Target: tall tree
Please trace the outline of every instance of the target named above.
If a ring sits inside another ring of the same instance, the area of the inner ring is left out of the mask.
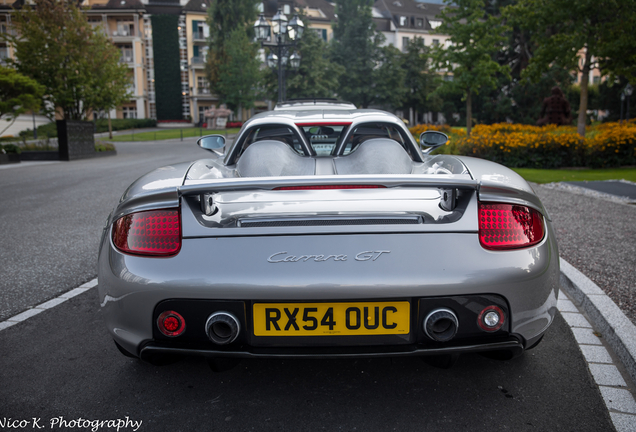
[[[231,108],[235,110],[238,106],[251,107],[256,99],[256,88],[261,78],[261,74],[259,70],[258,45],[253,42],[254,36],[253,24],[257,17],[257,8],[258,0],[216,0],[209,9],[208,20],[210,27],[210,45],[206,65],[206,72],[212,92]],[[238,73],[235,77],[227,75]]]
[[[97,61],[93,65],[94,67],[90,75],[93,82],[92,86],[96,91],[90,95],[87,103],[96,110],[103,110],[107,112],[108,120],[109,138],[112,138],[112,126],[111,122],[110,111],[120,105],[131,97],[130,88],[130,79],[127,68],[121,66],[119,62],[119,51],[111,48],[111,44],[95,46],[93,55]]]
[[[0,65],[0,117],[10,122],[5,128],[0,128],[0,136],[14,123],[16,118],[21,114],[29,110],[32,111],[39,109],[41,98],[44,92],[44,87],[39,84],[34,80],[19,73],[15,69],[6,67]]]
[[[436,112],[441,110],[441,100],[434,91],[439,84],[439,78],[438,74],[430,70],[429,63],[429,48],[425,46],[423,39],[418,37],[411,41],[408,45],[404,56],[402,68],[405,73],[405,81],[406,93],[403,108],[421,113],[431,111]]]
[[[466,120],[467,134],[470,135],[472,126],[472,94],[478,94],[482,87],[494,88],[497,84],[497,74],[509,75],[509,69],[507,65],[501,65],[492,58],[501,48],[505,38],[504,33],[505,29],[498,18],[486,13],[484,0],[444,0],[449,5],[455,6],[445,8],[441,14],[443,22],[438,31],[449,35],[450,44],[446,46],[441,45],[434,50],[434,58],[437,68],[452,76],[452,80],[442,82],[444,87],[455,87],[463,92],[466,103]]]
[[[398,49],[391,45],[380,47],[378,61],[376,67],[373,72],[373,103],[389,109],[393,109],[401,107],[404,103],[407,93],[407,89],[405,83],[406,72],[403,67],[404,61],[404,56]]]
[[[376,92],[374,88],[375,79],[374,72],[380,59],[380,47],[383,41],[382,33],[378,32],[372,19],[372,0],[336,0],[336,12],[339,19],[333,25],[334,37],[331,48],[332,61],[346,68],[346,73],[341,76],[338,93],[341,98],[348,100],[360,107],[365,108],[376,101]]]
[[[583,137],[585,132],[589,79],[590,71],[596,67],[601,67],[603,73],[624,74],[633,77],[636,72],[636,41],[633,37],[632,33],[636,20],[636,5],[633,0],[579,0],[575,1],[561,0],[520,0],[517,4],[513,5],[506,9],[505,14],[512,23],[531,32],[533,45],[533,54],[527,67],[523,73],[523,77],[536,81],[552,66],[557,66],[569,71],[578,71],[581,75],[577,131]]]
[[[244,29],[236,28],[231,31],[224,48],[223,62],[216,65],[218,75],[216,81],[212,87],[214,92],[230,109],[235,110],[241,107],[248,108],[252,107],[257,95],[260,78],[260,68],[257,60],[258,46],[250,41]]]
[[[18,13],[12,15],[14,24],[18,30],[16,35],[5,34],[4,38],[14,45],[16,59],[15,66],[22,73],[34,79],[45,87],[45,107],[51,107],[48,112],[51,118],[57,109],[67,119],[84,120],[94,107],[94,100],[101,89],[96,87],[93,74],[96,70],[115,71],[112,76],[101,75],[108,81],[119,80],[122,76],[121,72],[126,70],[125,66],[120,64],[118,50],[112,44],[104,33],[93,29],[75,2],[59,0],[35,0],[33,7],[26,6]],[[97,52],[111,54],[95,56]]]

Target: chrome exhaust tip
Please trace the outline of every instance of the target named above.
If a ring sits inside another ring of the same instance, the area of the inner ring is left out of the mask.
[[[423,323],[423,329],[427,336],[432,339],[439,342],[447,342],[454,338],[457,333],[458,327],[458,321],[457,317],[450,309],[444,308],[438,308],[429,313]]]
[[[214,313],[208,317],[205,326],[205,330],[208,337],[211,341],[217,344],[222,345],[228,344],[232,342],[237,338],[240,331],[240,324],[237,318],[229,312],[220,311]]]

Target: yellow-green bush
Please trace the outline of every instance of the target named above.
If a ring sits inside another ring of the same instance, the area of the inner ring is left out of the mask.
[[[455,135],[454,139],[437,152],[467,155],[491,160],[510,167],[550,168],[584,166],[597,167],[609,167],[636,164],[636,121],[621,123],[609,123],[597,125],[588,128],[585,138],[581,138],[571,126],[559,127],[552,125],[542,127],[525,125],[504,123],[491,125],[477,125],[473,129],[470,137]],[[419,125],[411,129],[415,136],[419,136],[418,130],[434,129],[426,125]]]

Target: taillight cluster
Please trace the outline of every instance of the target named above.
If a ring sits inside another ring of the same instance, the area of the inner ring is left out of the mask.
[[[529,247],[539,243],[544,238],[544,227],[542,217],[538,211],[526,206],[498,203],[479,203],[478,215],[479,219],[479,239],[483,248],[491,250],[502,250]]]
[[[112,234],[113,244],[121,251],[127,253],[152,256],[170,256],[175,255],[179,252],[181,245],[181,233],[179,209],[162,209],[133,213],[122,217],[114,223]]]

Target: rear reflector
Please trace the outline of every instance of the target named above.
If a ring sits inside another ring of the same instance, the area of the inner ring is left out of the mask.
[[[114,245],[121,251],[127,253],[152,256],[170,256],[175,255],[179,252],[181,245],[181,234],[179,209],[165,209],[139,212],[123,216],[114,223],[112,235]]]
[[[525,206],[507,204],[479,203],[479,239],[481,244],[485,249],[496,250],[516,249],[533,246],[541,241],[544,236],[544,230],[542,217],[540,213],[533,209]]]
[[[174,311],[165,311],[157,318],[157,325],[162,334],[169,337],[175,337],[181,335],[185,330],[185,321],[182,316],[178,313]]]
[[[323,190],[346,189],[365,189],[386,188],[382,185],[308,185],[306,186],[287,186],[274,188],[273,190]]]

